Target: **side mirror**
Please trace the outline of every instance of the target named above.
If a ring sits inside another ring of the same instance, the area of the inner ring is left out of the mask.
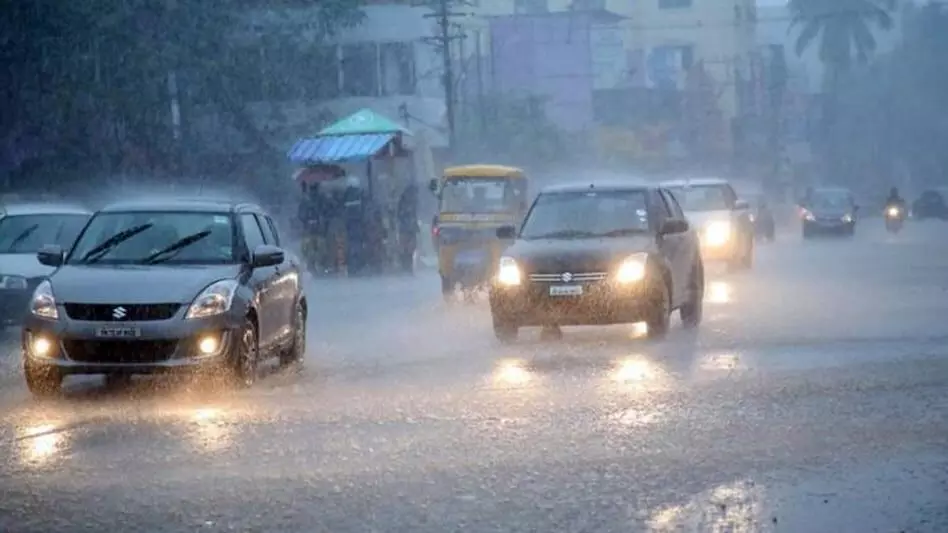
[[[734,208],[736,210],[746,210],[750,208],[750,204],[747,200],[739,199],[735,201]]]
[[[670,219],[665,221],[660,229],[659,234],[662,235],[676,234],[683,233],[689,230],[690,226],[687,220],[681,219]]]
[[[251,261],[251,267],[255,269],[279,265],[283,263],[285,259],[285,254],[283,250],[274,246],[266,245],[262,245],[253,250]]]
[[[436,179],[431,179],[428,184],[428,190],[434,194],[437,194],[438,190],[438,180]]]
[[[516,227],[507,225],[509,226],[500,226],[496,231],[496,235],[499,239],[506,240],[511,240],[516,238]]]
[[[40,264],[51,267],[60,267],[64,262],[64,251],[62,247],[57,245],[45,245],[37,253],[37,258]]]

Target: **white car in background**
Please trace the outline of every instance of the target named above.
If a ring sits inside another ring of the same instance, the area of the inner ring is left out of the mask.
[[[671,191],[678,201],[690,222],[700,237],[702,258],[707,262],[723,261],[732,269],[748,269],[753,265],[754,245],[754,233],[750,207],[747,201],[739,199],[733,186],[726,180],[718,178],[696,178],[661,182],[661,186]]]

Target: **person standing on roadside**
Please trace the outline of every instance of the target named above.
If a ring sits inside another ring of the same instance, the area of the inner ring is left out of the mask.
[[[399,200],[397,210],[397,218],[399,253],[399,265],[402,271],[413,274],[414,256],[417,245],[418,223],[418,189],[413,180],[403,192]]]

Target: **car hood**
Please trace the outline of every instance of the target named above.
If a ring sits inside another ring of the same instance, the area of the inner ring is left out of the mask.
[[[699,230],[716,221],[730,221],[732,217],[731,211],[725,210],[717,210],[715,211],[691,211],[685,212],[686,217],[694,229]]]
[[[814,216],[824,218],[840,218],[846,215],[852,214],[852,208],[846,207],[812,207],[814,208],[808,209]]]
[[[609,271],[619,260],[633,253],[654,251],[655,245],[654,237],[649,235],[631,237],[588,239],[519,240],[506,251],[505,255],[515,258],[528,273],[555,273],[572,272],[576,273]]]
[[[185,304],[190,303],[202,289],[215,281],[237,277],[241,271],[238,265],[214,266],[126,266],[66,265],[57,271],[51,278],[54,295],[59,303],[112,304],[178,303]]]
[[[46,277],[56,269],[40,264],[35,253],[16,253],[14,254],[0,254],[0,277],[5,275],[20,276],[28,278]]]

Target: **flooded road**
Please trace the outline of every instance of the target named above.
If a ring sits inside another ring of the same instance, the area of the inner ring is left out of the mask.
[[[787,532],[948,531],[948,245],[943,224],[910,224],[898,237],[884,234],[879,221],[867,221],[855,240],[802,241],[794,235],[758,248],[757,265],[748,273],[709,272],[704,323],[698,333],[683,332],[676,319],[667,342],[648,344],[636,326],[566,330],[561,341],[541,341],[535,331],[524,330],[518,343],[505,347],[494,341],[487,304],[445,306],[432,271],[410,278],[320,281],[310,283],[310,350],[303,375],[272,373],[247,392],[222,392],[185,380],[137,381],[125,389],[104,389],[96,379],[72,384],[66,400],[42,403],[31,400],[17,370],[18,354],[8,346],[0,379],[0,531],[47,532],[84,530],[362,532],[368,531]]]

